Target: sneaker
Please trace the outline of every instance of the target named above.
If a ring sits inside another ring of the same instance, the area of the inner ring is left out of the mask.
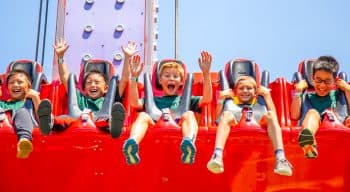
[[[190,139],[185,139],[187,138],[183,139],[180,146],[182,153],[181,159],[184,164],[192,164],[194,163],[194,159],[196,151],[196,149],[193,143]]]
[[[24,159],[28,158],[30,154],[33,150],[33,146],[31,141],[29,139],[25,138],[22,138],[18,141],[17,146],[17,158]]]
[[[303,129],[299,135],[298,139],[299,145],[303,148],[304,152],[304,156],[307,158],[317,158],[318,154],[315,142],[315,139],[313,135],[310,130],[305,128],[306,129]]]
[[[224,172],[223,162],[222,158],[214,155],[209,161],[207,164],[207,169],[213,173],[215,174],[219,174]]]
[[[291,164],[287,161],[289,160],[283,159],[279,159],[281,160],[276,160],[274,171],[274,173],[285,176],[291,176],[292,174],[292,168],[293,168]]]
[[[39,119],[39,126],[40,130],[43,135],[47,135],[51,132],[53,125],[53,119],[51,115],[52,109],[51,102],[48,100],[46,99],[41,101],[38,107],[38,111],[37,111]]]
[[[123,152],[126,159],[127,164],[132,165],[138,164],[140,160],[138,153],[139,147],[135,140],[131,138],[124,142],[123,148]]]
[[[122,104],[118,102],[117,102],[113,104],[112,109],[112,115],[110,133],[112,138],[116,138],[120,136],[124,124],[125,114],[125,110]]]

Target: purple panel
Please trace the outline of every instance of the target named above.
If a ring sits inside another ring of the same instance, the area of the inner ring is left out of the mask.
[[[112,61],[115,67],[117,74],[121,74],[122,61],[113,60],[116,53],[120,53],[124,56],[121,49],[121,45],[126,45],[128,41],[135,41],[138,45],[139,54],[144,58],[145,26],[145,1],[135,0],[127,0],[122,4],[118,4],[116,0],[95,0],[94,3],[90,4],[83,0],[66,0],[66,14],[64,30],[64,34],[67,41],[70,45],[70,47],[66,55],[66,60],[69,67],[69,71],[78,75],[83,55],[87,54],[91,54],[93,59],[102,59]],[[84,26],[89,25],[93,26],[93,31],[90,33],[84,32]],[[115,27],[120,24],[124,25],[124,31],[120,32],[116,32]]]

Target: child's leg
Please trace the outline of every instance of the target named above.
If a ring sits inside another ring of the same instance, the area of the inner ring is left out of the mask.
[[[142,140],[144,137],[149,126],[149,125],[153,125],[155,124],[152,119],[147,113],[143,112],[140,112],[138,116],[134,123],[132,125],[130,133],[130,137],[124,142],[123,149],[124,156],[126,157],[126,160],[129,165],[138,164],[140,160],[138,153],[139,148],[139,144]]]
[[[182,129],[183,141],[182,139],[181,146],[182,155],[181,159],[183,163],[187,164],[191,164],[194,162],[194,158],[196,151],[195,145],[194,144],[198,130],[198,126],[194,113],[191,111],[186,111],[182,116],[179,124],[181,125]]]
[[[221,116],[220,119],[216,134],[215,147],[212,157],[207,164],[207,166],[208,170],[216,174],[224,172],[223,161],[223,152],[230,130],[231,123],[237,123],[232,113],[227,111],[224,111]]]
[[[29,156],[33,149],[32,142],[32,137],[33,123],[31,117],[29,113],[25,108],[21,108],[15,112],[13,119],[15,130],[18,138],[17,149],[17,158],[26,158]]]
[[[317,133],[319,126],[321,117],[317,111],[313,109],[310,109],[306,114],[306,115],[303,122],[302,123],[302,129],[299,135],[298,140],[300,146],[303,147],[305,157],[310,158],[315,158],[319,155],[318,154],[316,146],[315,134]]]
[[[267,123],[267,127],[268,135],[273,144],[276,160],[274,171],[276,173],[281,175],[290,176],[292,175],[292,167],[290,163],[288,161],[285,156],[283,143],[282,134],[281,128],[278,122],[277,117],[275,113],[271,111],[269,111],[262,117],[266,119]]]

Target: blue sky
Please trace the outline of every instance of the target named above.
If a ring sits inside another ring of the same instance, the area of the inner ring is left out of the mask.
[[[225,63],[231,59],[241,57],[252,59],[259,64],[261,69],[266,69],[270,71],[272,80],[278,77],[286,77],[288,81],[302,59],[317,57],[321,55],[334,55],[341,64],[341,70],[350,73],[350,39],[348,35],[350,31],[348,23],[350,2],[345,0],[296,0],[290,1],[282,0],[225,0],[217,1],[195,0],[189,1],[179,0],[179,58],[187,64],[189,71],[199,71],[197,59],[201,50],[207,50],[211,52],[214,58],[212,71],[218,71],[223,68]],[[3,25],[0,37],[1,45],[0,72],[4,72],[7,64],[12,60],[26,58],[35,59],[35,50],[38,18],[39,0],[24,1],[20,0],[12,0],[3,2],[4,8],[0,13],[0,18]],[[158,58],[168,58],[174,57],[174,1],[168,0],[158,0],[160,7],[158,29],[159,33],[158,52]],[[57,2],[51,0],[49,4],[48,25],[44,70],[46,74],[51,75],[51,65],[53,52],[51,44],[54,38],[56,10]],[[43,60],[39,55],[39,61]]]

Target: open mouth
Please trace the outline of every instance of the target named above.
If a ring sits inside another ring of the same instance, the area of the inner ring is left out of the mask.
[[[171,84],[170,84],[167,86],[169,91],[174,91],[175,89],[175,85]]]

